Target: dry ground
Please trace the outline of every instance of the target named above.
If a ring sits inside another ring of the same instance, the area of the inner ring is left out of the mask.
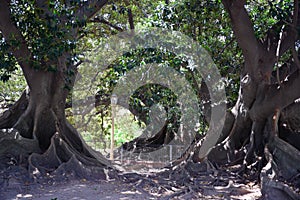
[[[225,173],[203,171],[205,169],[194,170],[190,170],[186,168],[178,168],[170,172],[162,171],[153,173],[144,171],[126,172],[119,172],[119,178],[115,179],[90,181],[83,179],[77,179],[56,182],[50,180],[41,184],[26,183],[21,184],[18,180],[12,178],[7,182],[7,186],[0,191],[0,200],[28,199],[45,200],[87,200],[110,199],[123,199],[121,200],[139,199],[143,200],[148,199],[233,199],[250,200],[258,199],[262,196],[258,185],[252,182],[244,182],[240,179]],[[185,174],[189,171],[189,175]],[[201,168],[203,166],[197,166]]]
[[[17,188],[11,188],[1,194],[0,199],[7,200],[19,199],[56,200],[87,200],[110,199],[118,199],[127,200],[135,199],[139,200],[152,199],[243,199],[248,200],[260,198],[260,189],[256,186],[251,188],[245,185],[237,187],[233,185],[230,187],[219,187],[203,189],[203,192],[195,192],[191,193],[190,191],[183,192],[174,197],[171,195],[177,193],[174,191],[168,191],[163,194],[159,194],[149,188],[147,190],[143,190],[131,184],[127,184],[123,182],[115,181],[108,181],[90,182],[83,180],[79,181],[74,181],[62,184],[62,183],[44,186],[29,186],[25,189]]]

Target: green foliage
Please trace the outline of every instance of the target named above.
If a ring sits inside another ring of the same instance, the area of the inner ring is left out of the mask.
[[[145,127],[144,125],[140,126],[135,119],[134,116],[127,111],[119,108],[116,113],[115,124],[115,136],[114,136],[116,148],[120,146],[126,142],[128,142],[137,137],[142,133],[142,129]],[[107,135],[107,140],[110,141],[110,135],[111,134]],[[110,134],[111,132],[111,126],[110,128]]]
[[[221,72],[227,84],[227,93],[230,97],[230,102],[232,105],[237,98],[238,85],[237,81],[239,77],[238,72],[242,61],[241,52],[238,48],[233,36],[229,23],[228,17],[220,3],[216,1],[210,2],[204,2],[199,5],[197,1],[185,1],[173,2],[167,5],[163,2],[153,2],[145,1],[145,7],[139,7],[143,12],[148,14],[147,17],[142,16],[138,10],[135,16],[135,22],[139,28],[146,26],[156,26],[166,28],[183,32],[198,41],[211,53],[213,58],[218,65]],[[196,78],[199,84],[202,78],[198,73],[194,72],[189,68],[187,63],[181,56],[155,49],[140,49],[126,53],[121,57],[111,63],[107,70],[100,73],[97,92],[98,99],[107,99],[120,78],[133,69],[149,63],[155,63],[174,68],[179,73],[184,75],[193,88],[195,93],[198,93],[197,88],[192,78]],[[168,128],[173,129],[177,128],[180,118],[179,108],[176,103],[177,98],[173,92],[158,85],[147,85],[140,88],[131,96],[130,103],[130,107],[140,113],[137,117],[140,124],[150,124],[149,110],[151,106],[158,103],[166,108],[167,112],[167,117],[170,122]],[[101,41],[105,41],[105,37],[116,33],[116,30],[108,26],[101,26],[94,22],[86,27],[86,32],[90,31],[89,39],[80,44],[80,48],[87,50],[92,47],[96,47]],[[128,25],[126,21],[126,11],[129,7],[123,4],[117,4],[117,2],[109,5],[98,15],[113,24],[124,29],[128,29]],[[120,138],[119,134],[126,138],[126,134],[117,127],[116,138]],[[102,129],[107,131],[104,135],[109,136],[110,126],[107,126]],[[203,132],[207,125],[202,124],[198,132]],[[103,111],[109,113],[110,107],[103,107]],[[136,9],[135,5],[131,5],[131,9]],[[98,128],[91,132],[97,133]],[[201,112],[198,117],[202,119]],[[228,49],[223,47],[228,45]]]
[[[1,109],[2,108],[6,108],[10,105],[17,101],[26,87],[26,82],[23,75],[19,68],[16,71],[10,74],[10,79],[4,82],[2,81],[0,81],[0,111]]]
[[[84,1],[71,1],[72,6],[66,7],[63,1],[50,0],[46,2],[50,9],[46,12],[36,6],[36,1],[31,1],[20,0],[11,2],[11,10],[13,14],[13,18],[26,41],[32,54],[31,66],[35,68],[54,72],[57,70],[57,57],[68,51],[71,55],[67,64],[74,64],[85,57],[84,52],[91,51],[112,35],[119,33],[118,29],[129,30],[128,15],[130,9],[134,15],[134,23],[137,28],[154,27],[159,27],[182,32],[197,41],[207,50],[218,67],[225,83],[229,107],[233,106],[238,97],[239,79],[243,58],[231,28],[228,14],[219,0],[204,1],[190,0],[170,1],[167,5],[166,1],[150,1],[146,0],[138,1],[117,1],[111,2],[98,13],[92,22],[87,23],[85,18],[74,17],[74,13]],[[90,91],[88,85],[82,85],[82,90],[90,92],[91,97],[96,93],[96,97],[101,100],[107,100],[121,77],[133,69],[149,63],[155,63],[172,68],[184,76],[197,94],[198,90],[193,79],[200,83],[202,78],[198,73],[189,68],[187,62],[180,56],[157,49],[146,48],[124,53],[121,57],[111,63],[107,69],[99,74],[96,91]],[[135,137],[139,129],[138,124],[142,127],[150,122],[149,112],[151,106],[158,103],[166,108],[168,120],[172,121],[169,128],[176,128],[177,123],[173,119],[181,119],[176,96],[170,89],[154,84],[150,84],[139,88],[130,98],[130,108],[138,111],[137,122],[133,120],[118,119],[116,127],[116,144],[118,145]],[[246,7],[250,14],[251,19],[254,25],[254,31],[258,38],[264,37],[269,28],[278,24],[277,32],[281,31],[281,25],[290,23],[292,16],[288,15],[292,9],[293,1],[289,0],[263,1],[249,1]],[[0,80],[8,82],[0,82],[0,101],[5,102],[15,101],[25,86],[25,81],[12,73],[18,68],[16,60],[11,53],[10,48],[19,48],[20,42],[11,34],[11,47],[7,44],[0,32]],[[82,117],[77,116],[69,110],[67,110],[69,120],[74,124],[82,124],[77,127],[87,140],[103,142],[109,139],[111,128],[110,124],[111,116],[111,108],[108,104],[99,106]],[[70,30],[84,26],[80,31],[80,35],[72,35]],[[74,71],[65,71],[67,77],[74,76]],[[204,131],[206,123],[202,123],[199,132]],[[98,19],[104,20],[109,23],[101,23]],[[86,129],[88,121],[90,129]],[[132,123],[132,128],[126,125]],[[79,120],[83,123],[74,123]],[[12,82],[8,81],[11,76]],[[64,20],[60,20],[63,15]],[[199,114],[199,118],[204,117]],[[77,41],[79,36],[81,40]],[[46,16],[45,20],[42,16]]]
[[[32,55],[29,61],[31,66],[37,69],[46,70],[56,72],[56,59],[65,52],[72,52],[76,47],[77,36],[71,34],[71,28],[81,27],[85,22],[85,20],[80,20],[74,16],[74,12],[80,4],[80,0],[76,3],[72,1],[73,6],[65,6],[61,1],[49,1],[45,4],[50,7],[46,11],[36,5],[36,1],[31,0],[29,1],[20,0],[20,1],[11,1],[11,10],[14,21],[21,33]],[[0,48],[1,52],[0,59],[0,72],[1,80],[7,80],[9,77],[9,73],[16,69],[16,61],[12,56],[9,48],[20,48],[20,41],[12,34],[10,37],[10,46],[7,45],[1,34],[0,35]],[[73,63],[75,58],[73,58],[68,62]]]
[[[183,0],[181,1],[175,1],[169,4],[161,3],[155,8],[150,17],[143,19],[147,26],[152,26],[161,27],[182,32],[200,43],[200,45],[207,50],[218,67],[226,85],[226,91],[229,98],[228,104],[232,106],[236,100],[238,95],[240,66],[241,67],[243,60],[241,52],[234,37],[230,24],[228,15],[220,2],[216,0],[212,1],[201,1],[193,0],[191,1]]]
[[[0,31],[0,81],[6,82],[7,81],[8,81],[11,76],[11,72],[15,71],[17,67],[15,66],[17,65],[15,57],[11,54],[9,50],[10,46],[8,45],[4,39]]]
[[[291,23],[292,19],[292,15],[289,14],[292,13],[293,7],[293,1],[289,0],[277,0],[275,1],[261,1],[249,2],[249,3],[246,7],[248,12],[249,12],[251,18],[254,25],[254,29],[257,37],[261,38],[265,36],[267,31],[273,26],[278,23],[281,22],[280,26],[278,26],[277,31],[278,34],[281,30],[281,26],[285,23]]]

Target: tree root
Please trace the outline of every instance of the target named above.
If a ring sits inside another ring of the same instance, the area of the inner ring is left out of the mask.
[[[300,169],[299,164],[300,162],[299,151],[292,146],[277,137],[276,136],[265,149],[265,153],[268,161],[268,164],[262,169],[261,174],[261,189],[264,199],[287,199],[296,200],[300,199],[299,187],[297,192],[290,182],[289,185],[285,182],[284,184],[283,180],[291,181],[298,174]],[[299,185],[300,180],[298,180]]]
[[[51,144],[47,151],[43,154],[39,154],[35,153],[29,157],[29,169],[33,175],[37,178],[40,176],[44,176],[48,174],[58,177],[72,177],[90,179],[94,180],[97,179],[106,179],[106,175],[104,172],[104,168],[109,165],[109,162],[105,160],[99,160],[93,157],[90,157],[77,151],[65,142],[59,135],[60,134],[55,134],[51,140]]]
[[[34,139],[23,138],[15,129],[0,130],[0,157],[1,161],[0,166],[0,183],[3,188],[10,185],[10,177],[17,176],[22,172],[26,171],[27,172],[20,177],[18,177],[18,185],[25,185],[28,181],[32,183],[40,183],[58,181],[64,181],[74,179],[101,180],[106,180],[112,178],[116,178],[117,174],[115,170],[109,167],[110,165],[109,161],[100,155],[96,156],[97,152],[89,151],[89,149],[84,150],[87,153],[80,152],[63,140],[61,136],[57,133],[52,137],[50,146],[45,153],[40,149],[38,141]]]
[[[21,137],[14,129],[3,129],[1,130],[0,131],[0,156],[1,158],[0,169],[3,170],[11,166],[12,165],[21,165],[26,167],[27,160],[31,153],[41,153],[37,140],[29,139]]]
[[[0,116],[0,129],[10,128],[13,127],[19,118],[25,111],[27,107],[28,103],[28,96],[26,91],[24,91],[18,101],[11,107],[7,110],[1,115]]]
[[[299,166],[300,160],[300,151],[299,151],[294,147],[288,143],[277,137],[273,137],[275,139],[268,144],[268,148],[273,157],[274,161],[276,165],[280,171],[280,175],[286,179],[289,180],[293,177],[295,177],[300,171],[300,164]]]

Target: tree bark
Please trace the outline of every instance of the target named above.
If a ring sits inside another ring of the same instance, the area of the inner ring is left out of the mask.
[[[6,43],[10,45],[10,51],[15,58],[22,69],[28,86],[29,93],[24,93],[16,104],[0,117],[0,128],[2,128],[0,138],[0,157],[6,157],[9,155],[21,165],[25,166],[30,170],[37,170],[43,174],[47,173],[64,172],[74,171],[79,176],[90,176],[89,173],[96,175],[98,171],[100,176],[103,176],[103,166],[110,166],[110,162],[104,158],[101,154],[88,147],[79,133],[66,121],[65,110],[66,99],[69,92],[67,88],[71,88],[75,79],[75,75],[72,76],[66,72],[73,71],[76,75],[76,63],[70,63],[72,53],[66,50],[56,57],[47,61],[37,61],[33,55],[23,34],[14,19],[10,7],[12,1],[0,0],[0,29]],[[83,22],[89,19],[107,3],[107,0],[83,2],[74,9],[74,17]],[[47,16],[52,16],[49,6],[49,2],[41,0],[34,3],[35,9],[40,9],[45,12],[38,12],[40,19],[47,21]],[[72,26],[68,32],[66,37],[76,39],[80,28],[79,26],[74,27]],[[58,27],[65,31],[66,17],[63,13],[59,18]],[[7,169],[10,164],[4,160],[0,165],[2,169]],[[55,66],[56,72],[46,70],[51,66]],[[40,69],[35,69],[37,62],[40,64]],[[71,8],[70,2],[66,1],[65,4]],[[19,42],[19,45],[13,45],[15,40]],[[10,128],[14,128],[13,132]],[[94,170],[93,174],[90,170]]]

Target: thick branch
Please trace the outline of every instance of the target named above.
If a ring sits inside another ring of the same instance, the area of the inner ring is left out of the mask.
[[[131,10],[129,7],[128,12],[128,19],[131,31],[132,30],[134,30],[134,26],[133,15]]]
[[[293,21],[293,25],[296,30],[297,30],[297,26],[299,19],[298,21],[299,15],[299,2],[300,1],[296,0],[294,2],[294,8]],[[300,70],[300,62],[298,56],[298,54],[294,46],[292,48],[292,55],[295,63]]]
[[[265,49],[269,52],[273,52],[275,54],[274,52],[276,52],[278,45],[278,37],[279,39],[278,31],[276,30],[281,30],[285,23],[283,21],[279,21],[273,25],[270,29],[268,29],[266,37],[263,41],[263,43],[264,49]],[[282,31],[285,32],[286,32],[286,30]]]
[[[284,32],[282,40],[281,48],[280,49],[279,56],[281,56],[287,51],[292,48],[294,48],[295,42],[297,39],[298,34],[295,28],[290,26],[288,26]]]
[[[293,21],[293,25],[296,29],[299,19],[299,1],[298,0],[294,0],[294,6]]]
[[[128,20],[130,26],[130,30],[134,30],[134,23],[132,11],[130,8],[127,8]],[[130,4],[128,0],[124,0],[125,3],[127,7],[130,5]]]
[[[87,1],[83,6],[78,9],[75,15],[81,19],[82,20],[86,20],[91,18],[109,1],[107,0],[89,0],[91,1]]]
[[[20,31],[16,26],[12,20],[12,18],[9,7],[10,1],[2,0],[0,0],[0,29],[7,43],[10,44],[13,42],[19,42],[19,46],[15,46],[11,45],[11,50],[14,56],[15,56],[23,71],[28,84],[30,88],[31,87],[28,80],[32,78],[33,73],[33,69],[30,66],[31,54],[28,48],[27,44]]]
[[[283,83],[279,88],[277,84],[274,84],[267,87],[265,91],[263,91],[264,95],[264,98],[258,99],[255,102],[253,106],[250,111],[250,115],[253,120],[257,120],[265,118],[273,114],[273,112],[277,109],[281,109],[281,110],[292,103],[297,99],[300,97],[300,92],[299,88],[300,82],[300,70],[296,70],[288,79],[288,80]]]
[[[222,0],[222,2],[224,6],[227,10],[230,16],[233,30],[236,37],[239,45],[243,52],[243,54],[245,58],[245,62],[251,63],[256,62],[257,62],[258,58],[257,58],[260,45],[256,37],[254,32],[252,23],[246,10],[244,7],[246,1],[236,0]],[[250,69],[245,69],[248,71],[254,71]],[[247,66],[254,66],[252,65],[244,65]]]

